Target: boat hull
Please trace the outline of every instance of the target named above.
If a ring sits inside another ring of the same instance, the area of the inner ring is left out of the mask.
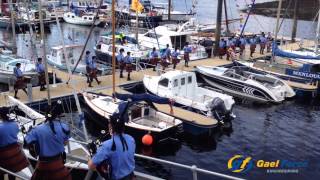
[[[138,129],[128,126],[126,126],[125,131],[128,134],[132,135],[136,139],[140,139],[146,134],[151,134],[154,142],[158,142],[164,140],[165,140],[171,137],[175,137],[176,133],[178,132],[181,127],[182,123],[181,125],[171,127],[161,132],[157,132],[151,131],[153,132],[149,132],[146,130]],[[108,129],[108,119],[102,116],[89,107],[87,107],[84,111],[85,119],[90,121],[86,122],[89,123],[94,123],[95,130],[98,130],[95,128],[99,127],[100,130],[104,130]]]

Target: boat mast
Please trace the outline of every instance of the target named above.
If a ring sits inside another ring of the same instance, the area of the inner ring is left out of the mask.
[[[217,12],[216,25],[215,42],[215,55],[217,55],[219,51],[219,45],[221,34],[221,26],[222,12],[223,0],[218,0]]]
[[[279,2],[277,12],[277,18],[276,25],[275,34],[274,43],[277,43],[277,39],[279,30],[279,26],[280,16],[282,4],[282,0],[279,0]],[[276,62],[275,61],[275,57],[273,52],[272,54],[272,63]]]
[[[112,0],[112,92],[115,93],[115,65],[116,67],[115,58],[115,27],[116,23],[115,14],[115,0]],[[137,14],[137,11],[136,12]],[[137,23],[138,25],[138,22]]]
[[[172,1],[170,0],[168,0],[168,21],[172,20],[171,19],[171,8],[172,4],[171,6]]]
[[[49,108],[50,108],[52,104],[51,103],[50,91],[48,71],[48,66],[46,56],[46,49],[44,37],[44,28],[43,19],[42,6],[41,1],[43,0],[38,0],[39,12],[40,27],[41,35],[41,42],[43,54],[43,59],[45,67],[45,74],[47,90],[48,104]]]
[[[16,38],[15,23],[15,10],[13,9],[13,5],[12,0],[9,0],[10,12],[11,21],[12,37],[13,35],[12,40],[12,50],[13,54],[16,54],[17,53]]]
[[[229,24],[228,20],[227,5],[226,0],[224,0],[224,8],[225,16],[226,30],[228,36],[230,33]]]
[[[76,104],[76,105],[80,119],[80,120],[82,124],[84,135],[86,141],[87,143],[89,139],[88,136],[87,129],[83,117],[84,119],[83,113],[81,109],[79,98],[78,98],[76,90],[74,89],[76,89],[75,84],[77,83],[71,80],[71,84],[70,82],[72,88],[73,94]],[[65,45],[63,33],[61,29],[61,27],[56,9],[54,2],[53,5],[56,21],[57,24],[60,37],[60,41],[62,42],[63,50],[64,57],[66,58],[66,62],[68,74],[69,74],[69,79],[72,75],[71,66],[70,64],[69,57],[68,57]],[[72,122],[73,124],[73,121]]]
[[[320,0],[319,1],[319,6],[318,17],[318,21],[316,33],[315,46],[315,53],[318,54],[319,48],[318,47],[320,36]]]

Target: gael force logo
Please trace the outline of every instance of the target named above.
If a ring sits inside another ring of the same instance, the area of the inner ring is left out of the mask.
[[[253,168],[253,164],[254,164],[251,157],[245,157],[241,155],[235,155],[235,156],[229,159],[228,164],[228,169],[232,171],[232,172],[241,173],[239,172],[243,173]]]

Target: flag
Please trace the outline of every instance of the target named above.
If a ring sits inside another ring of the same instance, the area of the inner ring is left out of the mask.
[[[143,5],[138,1],[140,0],[132,0],[131,9],[136,11],[140,13],[140,11],[141,13],[144,8]]]

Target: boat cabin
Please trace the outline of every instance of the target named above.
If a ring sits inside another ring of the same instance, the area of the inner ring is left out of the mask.
[[[51,50],[50,55],[48,55],[48,61],[49,59],[52,63],[53,62],[58,65],[62,65],[66,64],[66,59],[63,52],[63,47],[61,46],[55,46],[57,47],[52,47]],[[65,46],[66,50],[66,54],[68,55],[68,59],[70,63],[70,65],[76,65],[74,64],[78,61],[80,54],[81,50],[83,46],[79,45],[67,45]]]
[[[161,93],[164,93],[163,96],[169,95],[174,96],[193,97],[195,92],[196,92],[197,83],[195,73],[191,72],[179,71],[171,71],[166,73],[161,76],[158,85],[158,91],[160,96],[162,96]]]

